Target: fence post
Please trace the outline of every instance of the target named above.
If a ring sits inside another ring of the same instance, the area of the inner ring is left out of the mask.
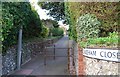
[[[45,49],[44,54],[44,64],[46,67],[46,47],[43,49]]]
[[[69,43],[69,38],[68,41],[68,70],[70,73],[70,67],[69,69],[70,65],[69,66],[70,62],[69,64],[70,61],[70,55],[69,50],[70,52]]]
[[[74,41],[73,43],[73,49],[72,53],[73,61],[73,67],[75,64],[74,59],[75,61],[74,56]]]
[[[54,45],[54,61],[55,59],[55,43]]]

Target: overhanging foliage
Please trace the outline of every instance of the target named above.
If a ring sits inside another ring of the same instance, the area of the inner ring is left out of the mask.
[[[1,28],[2,36],[1,34],[2,39],[1,37],[2,43],[2,50],[3,52],[7,50],[6,49],[12,45],[18,44],[17,43],[18,38],[18,33],[20,26],[23,26],[23,39],[27,38],[36,37],[40,36],[40,34],[42,30],[42,25],[38,15],[37,12],[31,9],[30,3],[26,2],[2,2],[2,30]]]

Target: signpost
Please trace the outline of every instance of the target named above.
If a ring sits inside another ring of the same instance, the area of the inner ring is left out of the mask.
[[[116,50],[106,49],[89,49],[85,48],[87,49],[83,49],[83,55],[86,56],[94,58],[106,60],[111,61],[120,62],[120,50]]]

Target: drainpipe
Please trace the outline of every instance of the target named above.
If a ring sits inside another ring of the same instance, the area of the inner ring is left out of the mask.
[[[21,59],[22,47],[22,25],[19,30],[18,45],[18,49],[17,56],[17,69],[20,70],[21,66]]]

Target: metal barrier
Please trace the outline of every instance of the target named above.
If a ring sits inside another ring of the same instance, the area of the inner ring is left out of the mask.
[[[61,47],[56,47],[56,45],[54,44],[50,44],[45,46],[44,57],[44,65],[48,64],[46,62],[48,61],[46,60],[48,56],[50,57],[54,57],[53,58],[55,61],[56,57],[67,57],[68,59],[68,69],[70,73],[70,65],[71,67],[70,61],[73,61],[72,62],[72,66],[75,66],[75,59],[74,54],[75,50],[74,52],[75,44],[75,42],[73,41],[71,46],[69,46],[69,40],[68,43],[68,47],[63,47],[65,48]],[[67,49],[67,56],[56,56],[55,52],[56,54],[56,49]],[[50,48],[51,49],[52,47],[53,51],[53,55],[48,55],[46,53],[48,48],[49,49]],[[73,60],[71,60],[71,59],[72,59]]]
[[[30,44],[30,46],[32,53],[31,51],[31,56],[34,57],[39,54],[43,54],[44,56],[44,51],[46,46],[52,45],[54,43],[61,38],[56,38],[54,39],[50,39],[38,42],[34,42]]]

